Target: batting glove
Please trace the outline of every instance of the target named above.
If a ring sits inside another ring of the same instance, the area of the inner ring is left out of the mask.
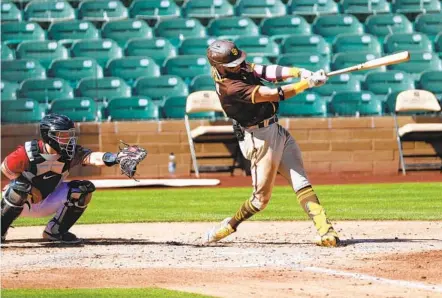
[[[324,70],[322,68],[321,70],[314,72],[313,75],[308,78],[307,79],[308,83],[310,88],[314,87],[318,87],[324,85],[326,82],[328,78],[327,77]]]
[[[299,76],[301,79],[302,80],[306,80],[310,78],[314,73],[312,71],[302,68],[300,69],[299,70]]]

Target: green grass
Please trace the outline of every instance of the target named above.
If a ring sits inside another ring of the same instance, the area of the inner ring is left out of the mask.
[[[147,297],[163,297],[174,298],[211,297],[207,296],[181,292],[153,288],[125,289],[120,288],[118,289],[31,289],[25,289],[9,290],[3,289],[1,292],[3,298],[25,298],[29,297],[38,298],[75,298],[79,297],[86,298],[111,298],[116,297],[120,298]]]
[[[89,207],[78,223],[113,223],[136,222],[203,221],[218,221],[234,214],[239,206],[251,195],[252,187],[241,188],[197,188],[169,189],[97,190]],[[404,184],[375,184],[353,185],[328,185],[314,187],[329,216],[333,220],[442,220],[442,183],[408,183]],[[300,207],[293,191],[288,187],[275,187],[271,201],[266,210],[254,216],[252,220],[306,220],[307,217]],[[15,226],[32,225],[42,225],[46,224],[47,219],[21,218],[15,222]]]

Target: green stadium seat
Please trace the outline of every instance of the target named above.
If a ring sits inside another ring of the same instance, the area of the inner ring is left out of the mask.
[[[182,9],[183,14],[187,17],[202,18],[215,18],[233,16],[234,14],[234,9],[232,5],[226,0],[194,0],[190,1],[186,1]]]
[[[73,20],[76,18],[75,14],[75,10],[71,7],[69,3],[63,0],[40,0],[38,1],[32,1],[25,7],[24,11],[24,15],[25,19],[29,21],[42,22],[58,22],[62,21]]]
[[[27,79],[32,78],[46,78],[46,71],[44,67],[42,67],[38,61],[31,59],[20,59],[22,60],[1,61],[1,76],[8,79],[8,81],[15,82],[19,83]]]
[[[314,16],[326,14],[339,14],[339,9],[338,4],[331,0],[298,0],[294,1],[291,1],[291,4],[289,4],[289,13],[295,15]]]
[[[276,62],[278,65],[287,66],[292,66],[300,68],[305,68],[314,71],[321,69],[324,69],[325,71],[329,71],[329,61],[328,57],[325,57],[319,54],[310,53],[306,52],[302,53],[286,54],[280,55]]]
[[[281,49],[283,53],[294,53],[301,52],[317,53],[327,57],[331,54],[331,50],[329,45],[322,36],[313,34],[314,35],[291,35],[286,38],[282,43]]]
[[[206,31],[205,27],[201,24],[199,20],[192,18],[176,18],[172,19],[162,19],[157,25],[155,32],[156,37],[162,37],[166,38],[176,47],[178,47],[182,40],[186,38],[193,37],[206,37]]]
[[[395,0],[393,3],[393,9],[396,13],[411,14],[418,14],[422,12],[441,12],[441,4],[440,0]]]
[[[384,72],[376,72],[368,74],[367,75],[364,82],[364,89],[368,90],[372,92],[377,95],[385,95],[389,94],[393,92],[398,92],[407,90],[411,89],[415,89],[414,81],[410,75],[406,73],[399,71],[388,71]],[[385,96],[381,97],[385,99]]]
[[[416,19],[414,24],[415,30],[423,33],[427,35],[430,39],[434,41],[438,33],[442,32],[442,13],[438,12],[440,13],[425,13],[418,15]]]
[[[144,76],[151,77],[160,77],[160,68],[154,61],[154,60],[148,57],[125,57],[123,58],[115,59],[110,61],[107,67],[106,71],[106,75],[109,76],[119,77],[125,80],[129,85],[133,85],[137,78]]]
[[[351,15],[323,15],[316,18],[312,26],[313,32],[322,36],[326,39],[327,42],[332,43],[336,37],[340,34],[364,34],[364,27],[358,20],[355,16]]]
[[[442,71],[425,71],[427,72],[423,72],[418,83],[418,87],[419,89],[423,89],[431,92],[436,95],[439,101],[442,101]]]
[[[401,51],[422,51],[431,52],[433,51],[433,47],[432,43],[426,35],[421,33],[394,33],[396,34],[389,35],[385,38],[384,45],[386,53],[393,53]]]
[[[345,34],[343,35],[339,35],[335,40],[333,47],[335,53],[356,52],[372,52],[380,54],[382,53],[382,47],[378,40],[375,36],[368,34]]]
[[[45,32],[37,23],[31,22],[11,22],[2,24],[1,29],[1,39],[4,43],[6,41],[9,43],[18,43],[27,40],[45,40],[46,36]]]
[[[99,64],[101,66],[104,68],[109,60],[123,57],[122,49],[118,46],[116,42],[110,39],[103,39],[101,40],[81,40],[74,42],[71,49],[71,53],[72,57],[86,57],[95,59]]]
[[[153,0],[148,1],[144,0],[134,0],[130,7],[130,17],[132,18],[153,19],[158,20],[158,19],[179,17],[181,15],[181,11],[174,1],[168,0],[163,0],[159,1]]]
[[[198,75],[205,74],[210,74],[211,68],[206,56],[194,55],[180,55],[182,56],[173,57],[166,60],[164,69],[166,74],[180,76],[184,79],[186,83],[190,83],[191,79]]]
[[[333,56],[331,66],[332,70],[337,70],[359,64],[380,57],[379,53],[356,52],[352,52],[348,53],[338,53]],[[379,67],[374,70],[359,71],[353,74],[359,78],[361,78],[370,72],[375,71],[385,71],[385,66]]]
[[[199,75],[195,77],[194,77],[189,85],[189,89],[190,93],[198,91],[216,90],[215,85],[215,83],[211,75]]]
[[[19,87],[19,84],[7,81],[3,81],[3,79],[0,83],[1,95],[0,99],[2,100],[0,101],[9,100],[15,100],[17,99],[16,92]]]
[[[186,83],[178,76],[170,75],[163,75],[160,77],[144,77],[138,79],[135,84],[134,89],[134,94],[140,96],[146,96],[151,98],[154,100],[162,100],[172,94],[178,96],[188,96],[188,87]]]
[[[58,60],[53,62],[50,68],[47,73],[51,77],[61,78],[69,82],[72,87],[76,87],[78,82],[82,79],[87,78],[103,78],[103,70],[94,59],[90,58],[80,57],[82,58],[73,58],[65,60]]]
[[[421,73],[425,71],[432,70],[438,71],[442,70],[442,61],[438,58],[437,54],[429,52],[418,52],[410,51],[410,60],[406,63],[401,63],[393,65],[388,66],[389,69],[396,70],[400,70],[412,74],[414,80],[418,80]]]
[[[286,7],[284,3],[280,0],[240,0],[236,5],[235,9],[238,16],[242,16],[254,18],[263,18],[277,16],[286,16]]]
[[[327,117],[327,104],[325,100],[319,95],[314,93],[308,92],[304,92],[299,94],[288,100],[281,102],[279,106],[279,110],[278,114],[283,117]]]
[[[219,38],[230,39],[245,36],[255,36],[259,35],[259,28],[250,18],[246,17],[228,17],[224,18],[214,19],[208,24],[208,33],[212,36],[216,36]]]
[[[24,81],[21,85],[17,92],[17,98],[31,98],[41,103],[49,103],[53,100],[57,98],[73,98],[74,96],[73,88],[69,84],[68,82],[62,79],[58,78],[49,78],[45,79],[29,79]]]
[[[1,59],[2,61],[9,60],[14,60],[15,58],[15,51],[8,47],[7,43],[1,43]]]
[[[177,51],[175,47],[170,43],[170,41],[164,38],[153,38],[151,39],[131,39],[128,43],[126,49],[126,56],[147,56],[153,59],[158,65],[162,66],[164,61],[168,58],[177,56]]]
[[[249,55],[257,56],[274,57],[278,56],[280,53],[280,49],[278,44],[274,41],[272,41],[269,37],[265,36],[260,36],[256,37],[252,36],[250,37],[243,37],[237,40],[235,43],[237,47],[244,51]]]
[[[78,10],[78,18],[83,20],[107,22],[107,21],[124,19],[128,18],[128,11],[126,7],[121,2],[117,0],[105,1],[85,0],[80,3]]]
[[[52,23],[48,30],[48,34],[49,38],[53,40],[64,41],[71,41],[89,39],[99,39],[100,35],[99,31],[91,22],[87,21],[73,20],[74,21],[60,22]]]
[[[400,14],[382,14],[380,15],[372,15],[367,18],[365,22],[366,32],[378,37],[380,42],[383,43],[383,39],[389,34],[404,33],[413,33],[413,25],[404,15]]]
[[[69,53],[67,49],[57,41],[24,41],[17,46],[16,54],[18,59],[25,59],[27,58],[34,59],[40,62],[41,65],[47,69],[49,67],[53,60],[60,59],[66,59],[69,57]]]
[[[2,1],[1,6],[1,21],[2,23],[7,22],[19,22],[23,20],[22,12],[20,11],[14,3],[7,1]]]
[[[131,97],[131,88],[121,78],[113,77],[105,77],[97,79],[93,78],[86,78],[80,81],[76,90],[75,91],[76,96],[83,97],[88,97],[92,98],[96,101],[106,102],[113,98],[118,97]]]
[[[281,16],[280,17],[264,18],[260,26],[262,35],[267,35],[272,37],[275,41],[279,42],[283,40],[283,38],[287,37],[291,35],[311,35],[311,27],[303,17],[299,16]]]
[[[370,15],[386,13],[390,13],[391,9],[390,5],[387,0],[378,0],[374,1],[360,0],[343,0],[341,3],[341,9],[343,13],[356,15],[358,18],[363,19]]]
[[[115,41],[123,48],[125,47],[127,42],[132,38],[152,38],[152,29],[142,20],[137,20],[129,19],[127,20],[122,20],[109,22],[104,24],[101,30],[102,37],[112,39]]]
[[[207,49],[210,44],[215,41],[215,38],[207,37],[199,37],[195,38],[187,38],[183,40],[179,49],[180,56],[181,55],[206,55]]]
[[[442,58],[442,32],[440,33],[436,36],[435,43],[435,49],[438,54],[441,60]]]
[[[68,116],[72,120],[76,122],[80,122],[97,121],[97,105],[93,99],[89,98],[74,98],[72,99],[58,99],[53,101],[51,105],[51,112],[53,113],[62,114]]]
[[[357,76],[350,74],[343,74],[339,75],[333,76],[328,79],[327,83],[320,87],[314,89],[313,91],[319,94],[324,100],[331,101],[332,96],[338,92],[359,92],[361,89],[361,83]]]
[[[109,117],[111,121],[117,121],[140,120],[159,120],[159,108],[150,98],[146,97],[130,97],[128,98],[115,98],[110,101],[107,108]]]
[[[382,102],[376,98],[374,94],[368,91],[364,91],[360,92],[340,92],[335,94],[332,99],[331,104],[331,109],[333,114],[340,116],[366,116],[379,115],[379,116],[383,114]]]
[[[30,123],[39,122],[44,115],[44,110],[37,102],[33,100],[28,99],[26,100],[4,101],[1,102],[1,119],[2,123]]]
[[[246,60],[248,62],[256,64],[267,65],[271,64],[271,62],[268,57],[258,56],[251,55],[247,55]]]

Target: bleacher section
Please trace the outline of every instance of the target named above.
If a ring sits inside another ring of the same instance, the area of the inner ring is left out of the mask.
[[[191,0],[187,1],[159,0],[72,0],[1,0],[1,102],[3,123],[38,121],[43,113],[52,111],[67,114],[77,121],[155,120],[163,118],[183,118],[185,99],[189,92],[216,89],[210,75],[210,66],[205,56],[206,48],[216,37],[233,40],[248,53],[248,61],[256,63],[277,63],[282,65],[304,67],[314,71],[323,68],[327,71],[342,68],[391,53],[406,50],[411,51],[411,60],[407,63],[334,77],[323,87],[311,90],[281,105],[280,115],[287,117],[319,117],[381,115],[390,113],[397,93],[406,89],[420,88],[433,92],[442,104],[442,13],[440,0],[291,0]]]

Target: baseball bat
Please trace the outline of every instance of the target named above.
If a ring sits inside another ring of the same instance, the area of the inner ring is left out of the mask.
[[[345,73],[362,70],[366,70],[375,68],[404,62],[410,60],[410,53],[407,51],[397,53],[393,54],[379,58],[375,59],[359,64],[349,67],[338,70],[332,71],[326,74],[329,77]]]

